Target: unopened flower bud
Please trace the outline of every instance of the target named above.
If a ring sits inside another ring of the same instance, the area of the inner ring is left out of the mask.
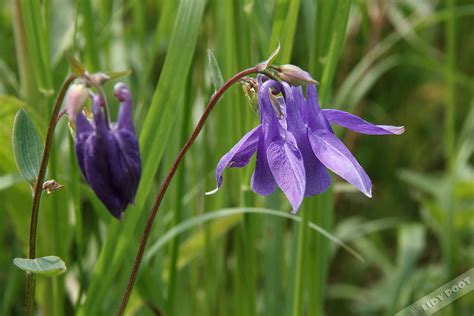
[[[318,82],[312,78],[309,73],[294,65],[288,64],[279,66],[273,68],[277,70],[277,74],[280,79],[289,83],[296,86],[307,84],[317,84]]]
[[[82,112],[78,114],[76,123],[75,144],[76,156],[81,170],[88,184],[114,217],[120,219],[127,206],[133,203],[141,175],[141,161],[138,141],[133,124],[132,105],[132,98],[129,90],[124,84],[118,83],[115,87],[115,94],[120,102],[117,122],[107,125],[105,117],[101,110],[105,104],[102,95],[94,95],[92,103],[93,123],[89,122]]]
[[[107,75],[107,74],[99,72],[88,75],[87,76],[87,77],[94,86],[99,86],[109,80],[110,80],[110,76]]]
[[[85,85],[81,83],[82,84],[75,84],[71,85],[68,91],[66,101],[66,111],[69,117],[69,121],[75,122],[78,113],[82,110],[86,103],[88,96],[89,96],[88,91]]]

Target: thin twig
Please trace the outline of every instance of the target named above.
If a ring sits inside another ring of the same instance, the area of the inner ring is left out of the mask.
[[[198,123],[191,135],[177,156],[172,166],[159,191],[143,232],[140,244],[132,269],[117,315],[119,316],[123,315],[135,283],[146,245],[156,214],[169,185],[178,167],[184,156],[196,139],[217,102],[228,88],[245,76],[258,72],[257,67],[252,67],[236,74],[227,81],[222,87],[217,90],[211,98]]]
[[[43,184],[52,144],[53,137],[55,128],[57,124],[59,111],[63,101],[64,97],[69,86],[76,78],[75,74],[70,74],[66,79],[63,84],[55,102],[48,128],[38,176],[36,180],[33,199],[31,214],[29,238],[29,246],[28,259],[34,259],[36,254],[36,235],[40,202],[43,189]],[[34,314],[35,281],[35,274],[31,273],[27,273],[26,295],[25,308],[25,314],[29,316]]]

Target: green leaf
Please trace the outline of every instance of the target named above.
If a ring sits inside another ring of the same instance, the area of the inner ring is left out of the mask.
[[[48,276],[55,276],[59,275],[63,273],[67,270],[65,264],[62,259],[56,256],[47,256],[43,257],[34,259],[16,258],[13,261],[14,265],[23,270],[31,273]]]
[[[22,180],[21,176],[17,174],[7,174],[0,176],[0,191],[7,189],[16,184]]]
[[[64,54],[70,66],[71,70],[74,74],[78,76],[82,76],[86,70],[84,66],[82,65],[78,59],[74,57],[74,56],[71,52],[67,51]]]
[[[131,74],[132,72],[132,70],[128,69],[127,70],[121,71],[109,72],[105,72],[105,73],[109,78],[109,80],[113,80],[125,77]]]
[[[13,125],[13,149],[16,162],[21,175],[33,186],[39,171],[43,147],[41,139],[35,126],[26,111],[21,108],[17,113]]]
[[[208,213],[193,217],[175,226],[162,235],[160,238],[149,247],[145,256],[144,261],[147,262],[152,259],[155,253],[159,250],[171,240],[177,236],[185,232],[206,222],[214,220],[220,220],[237,215],[244,214],[257,214],[274,216],[289,219],[301,223],[302,221],[300,217],[288,214],[286,212],[262,208],[242,208],[229,208],[216,210]],[[313,222],[310,222],[306,225],[311,229],[319,233],[324,237],[346,250],[349,253],[362,262],[365,262],[364,258],[348,245],[326,230]],[[231,221],[223,225],[221,224],[222,227],[217,226],[215,227],[221,229],[221,234],[224,227],[228,227],[236,224],[237,222],[235,217]]]
[[[342,52],[346,31],[347,24],[349,19],[349,14],[351,7],[352,1],[342,1],[338,6],[338,12],[335,18],[335,25],[333,30],[327,58],[327,62],[324,67],[321,81],[323,85],[322,86],[319,93],[319,100],[324,105],[327,101],[329,96],[330,88],[334,78],[337,64]]]
[[[259,63],[257,66],[260,72],[261,71],[266,70],[274,61],[278,55],[280,51],[280,44],[278,41],[278,45],[277,47],[264,62]]]
[[[212,50],[208,49],[208,54],[209,68],[213,85],[215,89],[216,90],[223,86],[224,84],[224,80],[217,60],[215,56],[212,51]]]

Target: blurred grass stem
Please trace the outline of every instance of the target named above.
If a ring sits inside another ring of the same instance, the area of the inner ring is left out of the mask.
[[[445,132],[445,153],[447,169],[451,182],[454,175],[454,168],[456,152],[455,135],[456,137],[455,126],[455,101],[455,84],[456,62],[456,55],[455,0],[446,0],[446,5],[448,13],[448,18],[446,22],[445,32],[445,36],[447,55],[447,77],[446,110],[446,116],[444,132]],[[449,279],[453,276],[454,266],[453,248],[455,247],[454,243],[453,214],[454,208],[453,185],[449,185],[450,191],[447,195],[447,199],[445,208],[444,225],[445,235],[443,248],[444,248],[446,278]]]

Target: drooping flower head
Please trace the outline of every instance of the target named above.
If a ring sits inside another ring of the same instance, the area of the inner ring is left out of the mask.
[[[77,113],[75,120],[75,149],[78,162],[85,179],[97,196],[103,203],[114,217],[121,219],[123,213],[128,205],[134,202],[134,198],[137,190],[141,174],[141,162],[138,143],[132,119],[132,100],[130,92],[124,84],[118,82],[114,89],[115,95],[120,102],[118,121],[109,125],[103,111],[105,103],[101,95],[92,95],[92,123],[88,120],[82,112]]]
[[[242,167],[246,166],[256,151],[256,162],[251,184],[253,192],[264,196],[272,193],[278,185],[286,196],[293,208],[292,213],[296,213],[304,197],[324,192],[331,185],[331,178],[327,171],[329,169],[353,185],[368,197],[372,197],[372,184],[367,174],[347,148],[335,135],[330,124],[336,124],[353,130],[360,133],[378,135],[403,134],[404,127],[374,125],[346,112],[337,110],[322,110],[319,105],[316,87],[308,73],[300,69],[286,66],[292,83],[302,84],[294,81],[304,72],[303,83],[307,83],[305,97],[301,86],[293,86],[284,81],[278,82],[259,74],[258,79],[258,97],[260,124],[248,133],[226,154],[220,160],[216,169],[217,188],[208,194],[214,193],[222,186],[224,168]],[[283,98],[275,97],[282,94]]]

